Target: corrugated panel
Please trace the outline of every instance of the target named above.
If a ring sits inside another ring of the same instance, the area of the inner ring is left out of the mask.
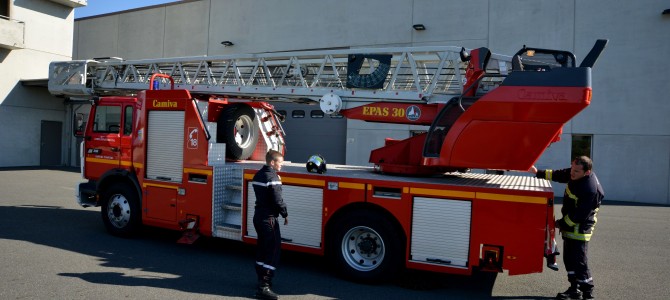
[[[411,260],[424,262],[451,261],[449,265],[462,266],[467,266],[469,244],[470,238],[471,208],[471,202],[467,201],[440,199],[432,198],[414,197],[411,251]]]
[[[515,176],[471,173],[461,175],[459,179],[453,181],[456,183],[470,186],[487,187],[517,190],[540,191],[546,191],[547,189],[551,189],[551,185],[549,181],[529,176]]]
[[[321,241],[323,190],[318,188],[312,188],[283,185],[282,188],[284,201],[286,202],[289,216],[289,222],[288,226],[283,226],[283,218],[280,217],[281,234],[283,239],[290,239],[291,241],[286,243],[305,245],[316,247],[321,247]],[[247,185],[248,193],[247,214],[248,236],[257,237],[257,234],[253,227],[253,217],[256,198],[250,183]]]
[[[182,182],[183,166],[184,116],[184,111],[149,111],[147,134],[147,160],[146,164],[147,174],[147,178],[177,182]]]

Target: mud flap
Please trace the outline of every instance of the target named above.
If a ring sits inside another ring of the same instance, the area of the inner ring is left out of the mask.
[[[189,217],[189,218],[179,221],[180,228],[183,230],[183,234],[181,238],[176,243],[183,244],[193,244],[200,236],[197,229],[198,227],[198,217]]]

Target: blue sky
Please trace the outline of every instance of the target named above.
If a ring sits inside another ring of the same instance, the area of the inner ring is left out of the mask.
[[[178,1],[179,0],[87,0],[87,6],[75,9],[75,18],[79,18],[103,14],[137,8]]]

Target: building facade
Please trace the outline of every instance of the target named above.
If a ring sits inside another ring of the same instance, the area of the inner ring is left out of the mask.
[[[67,133],[65,124],[69,121],[63,99],[56,99],[50,95],[45,87],[49,62],[56,60],[69,60],[72,56],[72,45],[74,14],[74,7],[85,5],[87,1],[75,0],[31,1],[4,0],[0,2],[0,128],[0,166],[60,166],[71,162],[68,152],[71,146],[65,141]]]
[[[40,54],[36,49],[22,55],[35,62],[34,78],[45,78],[47,60],[110,57],[136,59],[320,49],[445,45],[470,48],[487,47],[494,53],[512,55],[524,45],[572,51],[580,62],[597,39],[606,38],[610,43],[593,70],[593,96],[591,105],[564,127],[561,141],[553,144],[536,163],[539,168],[562,168],[568,166],[572,155],[583,152],[593,158],[596,172],[606,191],[606,199],[670,205],[670,118],[670,102],[667,98],[670,91],[670,62],[663,56],[670,52],[670,4],[661,0],[628,1],[584,0],[561,1],[487,0],[461,1],[428,0],[312,1],[307,0],[269,1],[198,0],[181,2],[74,20],[69,36],[62,39],[72,44],[35,46],[52,55]],[[287,159],[295,161],[306,161],[308,153],[324,153],[328,162],[367,165],[370,150],[382,146],[386,137],[403,138],[428,129],[420,126],[376,124],[344,119],[332,120],[310,115],[313,106],[306,108],[277,104],[278,109],[286,111],[288,138]],[[22,87],[19,95],[3,77],[1,84],[0,124],[13,129],[11,133],[3,130],[1,166],[37,165],[36,119],[52,114],[55,120],[68,123],[73,112],[85,112],[88,106],[49,97],[47,92],[40,89],[25,95],[31,87]],[[76,165],[76,140],[72,140],[70,126],[66,124],[61,131],[63,138],[61,165]],[[28,137],[33,140],[20,143],[22,149],[16,149],[11,139]],[[12,103],[32,106],[31,118],[22,117],[26,111]],[[319,135],[325,135],[329,143],[314,142]],[[557,195],[562,195],[562,185],[554,185]],[[414,24],[423,24],[426,30],[415,30]],[[8,68],[3,61],[0,67],[3,71]]]

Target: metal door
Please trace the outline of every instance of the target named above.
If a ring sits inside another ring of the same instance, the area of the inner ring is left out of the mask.
[[[61,157],[62,141],[62,122],[56,121],[47,121],[43,120],[41,123],[40,154],[40,166],[58,166],[62,165]]]
[[[281,103],[274,106],[281,113],[286,115],[286,120],[282,125],[286,132],[286,149],[285,160],[296,162],[306,162],[311,155],[320,154],[325,158],[328,164],[344,164],[346,160],[346,141],[347,123],[346,119],[338,115],[334,116],[325,114],[320,110],[319,106],[312,105],[292,104]]]

